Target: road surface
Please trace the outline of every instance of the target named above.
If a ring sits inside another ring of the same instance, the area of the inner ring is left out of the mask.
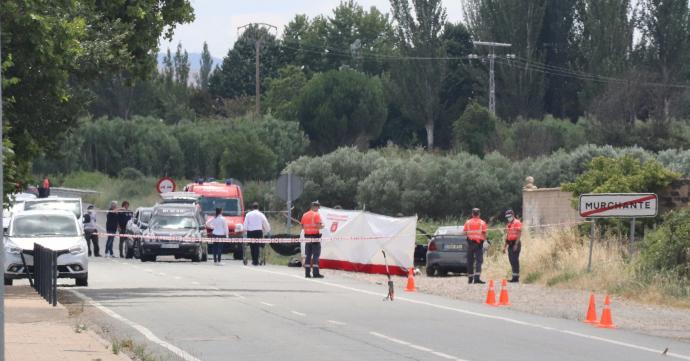
[[[238,261],[226,261],[225,266],[215,266],[211,263],[194,263],[163,258],[164,262],[144,263],[137,260],[91,258],[89,288],[62,288],[60,292],[74,292],[95,305],[121,329],[136,335],[154,349],[168,354],[171,360],[203,361],[250,360],[312,361],[321,360],[531,360],[690,360],[690,345],[683,342],[640,335],[620,330],[598,329],[575,321],[547,318],[429,295],[403,292],[404,279],[398,278],[395,302],[381,300],[386,292],[385,281],[382,275],[382,285],[369,284],[331,274],[324,280],[304,279],[302,269],[273,266],[256,267],[243,265]],[[666,357],[660,354],[669,347]]]

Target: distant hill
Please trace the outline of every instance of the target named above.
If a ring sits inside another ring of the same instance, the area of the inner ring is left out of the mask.
[[[201,53],[188,53],[190,66],[191,73],[197,73],[200,67]],[[157,59],[159,69],[163,64],[163,59],[166,53],[159,53]],[[223,60],[220,58],[212,57],[213,61],[213,67],[220,64]]]

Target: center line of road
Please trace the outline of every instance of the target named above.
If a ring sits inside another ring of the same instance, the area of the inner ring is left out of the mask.
[[[306,315],[307,314],[296,311],[295,312],[294,310],[290,312],[292,313],[299,316],[304,317],[306,317]]]
[[[386,340],[392,342],[412,348],[423,352],[427,352],[440,357],[451,360],[462,361],[466,361],[468,360],[458,358],[441,352],[435,351],[426,347],[421,346],[413,344],[412,343],[395,338],[376,332],[371,331],[369,334]]]
[[[346,323],[334,320],[327,320],[328,323],[329,321],[329,323],[341,326],[343,326],[347,325]]]
[[[260,303],[266,306],[271,307],[276,306],[273,304],[261,301]]]
[[[550,331],[607,343],[638,350],[657,354],[661,354],[663,350],[651,348],[607,338],[589,335],[582,333],[550,327],[543,325],[523,321],[503,316],[497,316],[485,313],[471,311],[459,308],[441,305],[405,297],[398,297],[397,300],[460,313],[483,318],[498,320],[506,322]],[[329,286],[375,296],[380,297],[381,293],[374,292],[330,282],[311,279],[306,279],[302,276],[264,269],[252,268],[247,268],[248,270],[291,277],[304,281],[317,283]],[[668,352],[666,356],[690,361],[690,356]]]

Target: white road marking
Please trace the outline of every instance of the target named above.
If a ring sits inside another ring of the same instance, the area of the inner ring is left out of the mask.
[[[200,283],[196,281],[192,281],[191,284],[198,285],[200,285]]]
[[[347,325],[346,323],[334,320],[330,320],[326,321],[329,322],[329,323],[341,326],[343,326]]]
[[[430,302],[412,299],[405,297],[396,297],[397,300],[460,313],[483,318],[498,320],[506,322],[570,335],[616,345],[657,354],[661,354],[663,350],[645,347],[629,343],[602,337],[589,335],[582,333],[561,329],[551,327],[534,323],[526,322],[502,316],[498,316],[435,304]],[[382,293],[379,293],[352,287],[315,279],[306,279],[298,275],[256,268],[248,268],[249,270],[285,276],[294,278],[310,282],[314,282],[333,287],[349,290],[355,292],[381,297]],[[690,356],[670,352],[665,355],[668,356],[690,361]]]
[[[67,290],[73,293],[78,297],[86,302],[91,304],[95,307],[109,316],[126,324],[139,332],[150,341],[162,347],[167,349],[185,361],[202,361],[183,350],[167,342],[162,340],[151,331],[143,326],[128,319],[127,319],[113,311],[90,298],[75,290]]]
[[[151,269],[147,269],[149,268],[143,270],[146,272],[152,273],[154,271]]]
[[[174,276],[174,279],[179,280],[181,280],[183,278],[179,276]]]
[[[160,273],[156,273],[161,276],[166,276],[166,274],[162,272],[158,272]]]
[[[276,306],[273,304],[261,301],[260,303],[266,306],[271,307]]]
[[[304,317],[306,317],[306,315],[307,314],[296,311],[295,312],[294,310],[290,312],[292,313],[299,316]]]
[[[461,361],[466,361],[468,360],[458,358],[444,353],[438,352],[428,348],[395,338],[376,332],[371,331],[369,334],[386,340],[392,342],[409,347],[416,350],[433,354],[433,355],[452,360]]]

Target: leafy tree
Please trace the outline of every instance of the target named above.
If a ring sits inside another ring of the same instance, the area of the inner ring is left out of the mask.
[[[624,156],[619,158],[596,157],[592,160],[586,172],[578,176],[574,182],[562,185],[564,190],[572,192],[576,196],[586,193],[600,193],[615,192],[619,193],[634,192],[653,192],[660,191],[681,175],[666,169],[658,162],[654,160],[642,161],[630,156]]]
[[[410,0],[391,0],[392,16],[396,24],[396,45],[402,55],[413,58],[397,62],[397,66],[393,71],[393,79],[397,85],[397,91],[395,95],[402,99],[403,112],[411,119],[417,119],[422,123],[426,131],[427,145],[429,150],[434,149],[434,128],[442,110],[441,92],[443,80],[446,74],[446,65],[444,61],[437,59],[428,59],[441,57],[445,55],[442,38],[442,31],[446,21],[446,11],[440,0],[412,0],[414,12],[410,6]]]
[[[496,118],[484,107],[476,103],[471,103],[459,119],[453,125],[453,131],[455,142],[457,148],[479,156],[483,156],[491,144],[496,131]]]
[[[244,96],[254,96],[256,91],[255,86],[255,39],[262,39],[260,51],[261,59],[260,65],[261,79],[261,92],[265,91],[267,79],[277,76],[277,71],[282,65],[282,61],[279,43],[274,34],[264,28],[257,25],[252,25],[245,30],[229,51],[220,66],[214,69],[209,80],[209,91],[214,97],[233,98]]]
[[[323,16],[318,16],[311,20],[306,15],[298,14],[286,25],[283,31],[283,40],[281,45],[284,56],[287,62],[300,68],[309,73],[325,71],[328,67],[325,59],[327,46],[326,37],[328,20]]]
[[[197,82],[198,86],[203,90],[207,92],[209,83],[209,77],[212,70],[213,60],[207,44],[208,43],[204,42],[200,62],[200,67]]]
[[[334,70],[315,75],[306,85],[298,103],[298,117],[301,124],[312,141],[315,149],[323,152],[331,150],[340,145],[356,145],[361,149],[368,148],[369,142],[377,138],[381,131],[387,112],[383,89],[380,79],[376,77],[369,78],[365,75],[353,70]]]
[[[190,67],[188,54],[186,50],[182,51],[182,44],[178,42],[178,44],[174,58],[175,80],[178,85],[186,90],[189,78]]]
[[[303,71],[299,68],[293,65],[289,65],[279,70],[279,77],[268,79],[265,105],[271,110],[274,115],[281,119],[288,120],[297,120],[297,100],[303,89],[307,83],[307,79]]]

